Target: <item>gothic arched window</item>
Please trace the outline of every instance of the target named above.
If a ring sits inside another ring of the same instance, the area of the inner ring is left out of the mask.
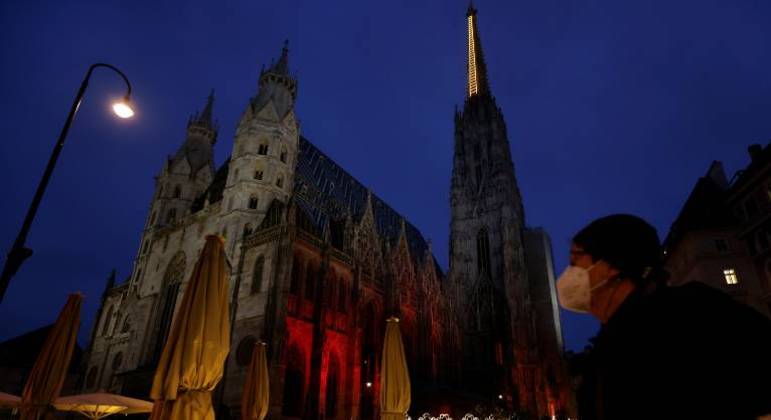
[[[287,152],[285,148],[282,148],[282,150],[280,154],[280,161],[284,163],[287,163]]]
[[[312,263],[308,263],[306,270],[306,275],[305,290],[304,297],[309,300],[312,300],[314,297],[316,278],[317,274],[314,267],[313,267]]]
[[[154,352],[154,358],[159,357],[164,345],[170,329],[179,289],[183,279],[186,267],[186,257],[183,251],[179,251],[172,259],[166,269],[163,282],[164,286],[161,297],[159,301],[160,306],[158,309],[160,315],[157,319],[158,333],[156,340]]]
[[[301,283],[301,266],[299,257],[296,254],[293,259],[292,269],[292,273],[290,281],[290,293],[296,295],[300,295]]]
[[[129,315],[125,315],[127,316],[124,319],[123,324],[121,328],[121,333],[128,333],[130,330],[130,320]]]
[[[252,279],[251,294],[259,293],[262,289],[263,277],[264,266],[265,261],[264,256],[260,255],[257,259],[254,268]]]
[[[485,227],[478,232],[477,237],[477,260],[478,272],[484,274],[490,275],[491,273],[489,239],[488,233]]]
[[[174,189],[173,196],[173,198],[180,198],[182,189],[180,185],[176,185]]]
[[[86,388],[91,388],[95,387],[98,370],[96,366],[92,366],[89,370],[86,379]]]
[[[338,401],[339,375],[339,363],[337,357],[334,355],[330,354],[329,359],[329,367],[327,372],[326,395],[325,404],[326,418],[334,419],[337,415]]]
[[[283,188],[283,177],[282,175],[278,175],[276,181],[276,186],[280,188]]]
[[[248,366],[251,360],[253,353],[257,340],[254,336],[249,335],[243,338],[239,343],[237,347],[236,354],[236,362],[239,366],[243,367]]]
[[[301,349],[295,344],[289,348],[287,353],[282,406],[282,415],[289,416],[300,417],[302,413],[302,401],[304,401],[305,358]]]
[[[122,366],[123,356],[122,352],[118,352],[113,358],[112,367],[113,372],[116,372]]]
[[[339,295],[338,298],[338,311],[344,312],[347,308],[347,284],[341,276],[338,286]]]
[[[258,197],[253,195],[254,196],[250,196],[249,201],[249,206],[248,204],[249,209],[257,209],[258,205]]]
[[[324,299],[327,305],[330,309],[334,310],[336,306],[336,302],[335,301],[337,297],[335,288],[336,286],[336,280],[334,272],[330,272],[325,280],[324,291]]]
[[[174,223],[176,218],[176,210],[174,207],[167,212],[167,216],[166,221],[168,223]]]
[[[268,145],[264,143],[264,144],[259,145],[258,150],[258,154],[261,155],[267,155],[268,153]]]
[[[103,319],[101,334],[102,335],[106,335],[113,315],[113,308],[114,307],[110,306],[107,311],[106,315]]]
[[[361,355],[362,359],[362,389],[360,395],[361,418],[374,418],[374,406],[375,396],[371,385],[375,379],[375,366],[377,359],[377,338],[379,334],[377,326],[377,310],[371,302],[366,306],[361,323],[362,327]]]

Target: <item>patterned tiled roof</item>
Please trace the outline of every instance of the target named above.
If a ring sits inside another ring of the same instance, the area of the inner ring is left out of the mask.
[[[320,232],[327,222],[345,219],[348,214],[356,222],[360,221],[365,211],[368,193],[368,189],[309,141],[301,136],[300,141],[294,188],[297,205],[308,215]],[[422,264],[429,246],[420,231],[373,192],[371,198],[376,228],[380,237],[393,246],[399,238],[402,220],[404,220],[406,236],[411,256]]]
[[[323,234],[326,224],[337,225],[349,215],[353,221],[359,222],[364,214],[369,192],[367,188],[304,137],[300,137],[298,157],[294,186],[294,195],[297,206],[304,213],[318,234]],[[428,249],[428,243],[417,228],[410,223],[378,196],[372,193],[371,198],[376,228],[380,237],[388,242],[391,246],[395,246],[400,234],[402,220],[404,220],[406,236],[411,256],[419,263],[423,263]],[[193,212],[202,209],[206,198],[213,204],[221,200],[228,172],[229,158],[216,172],[213,182],[207,189],[193,204]],[[433,262],[438,275],[442,275],[442,270],[434,258]]]

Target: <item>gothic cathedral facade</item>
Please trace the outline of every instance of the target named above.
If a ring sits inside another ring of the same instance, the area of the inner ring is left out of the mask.
[[[256,341],[268,343],[271,405],[269,419],[370,419],[378,417],[380,357],[386,318],[399,316],[414,393],[412,414],[449,410],[447,401],[481,402],[544,416],[568,410],[571,389],[564,369],[548,238],[542,230],[526,228],[503,116],[490,90],[476,20],[476,9],[468,8],[468,90],[463,109],[455,115],[455,146],[451,186],[450,268],[446,275],[433,255],[430,242],[413,225],[302,135],[294,107],[298,94],[296,78],[290,73],[286,44],[279,59],[260,74],[257,92],[247,103],[237,127],[230,156],[218,169],[213,162],[213,147],[217,139],[213,92],[202,110],[188,121],[186,139],[177,152],[168,158],[156,178],[155,189],[130,278],[117,286],[111,276],[95,321],[84,368],[83,391],[103,389],[146,399],[157,362],[187,281],[207,233],[223,235],[231,268],[231,352],[226,362],[224,377],[213,397],[223,417],[238,416],[245,371]]]

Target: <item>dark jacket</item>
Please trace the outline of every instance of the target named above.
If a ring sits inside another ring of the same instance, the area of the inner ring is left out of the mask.
[[[756,311],[735,301],[725,294],[700,283],[692,283],[679,287],[659,287],[650,292],[634,291],[600,331],[589,355],[578,396],[580,420],[651,419],[752,419],[771,412],[771,321]]]

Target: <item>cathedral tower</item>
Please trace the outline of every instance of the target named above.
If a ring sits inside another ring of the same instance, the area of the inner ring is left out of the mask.
[[[286,204],[292,190],[299,140],[299,124],[295,118],[294,107],[297,91],[297,80],[289,74],[288,59],[288,47],[285,41],[280,58],[260,74],[258,93],[249,102],[237,127],[228,173],[228,177],[223,196],[224,200],[222,214],[226,216],[225,231],[236,237],[247,234],[257,227],[274,201]]]
[[[213,147],[216,141],[219,127],[212,115],[213,111],[214,95],[213,89],[209,95],[203,110],[192,115],[188,121],[185,140],[175,154],[167,158],[160,172],[155,178],[156,185],[142,237],[132,280],[134,282],[141,280],[143,259],[150,252],[152,235],[158,228],[172,227],[190,213],[193,201],[199,197],[211,182],[214,174]]]
[[[218,126],[213,120],[212,114],[214,95],[213,90],[209,96],[202,112],[194,114],[188,121],[186,139],[176,153],[167,160],[160,173],[156,178],[156,190],[147,228],[159,225],[172,225],[190,213],[193,201],[202,193],[211,182],[214,173],[213,156],[213,146],[217,138]]]
[[[520,193],[517,185],[504,118],[491,92],[477,22],[477,10],[471,4],[467,12],[468,38],[467,89],[463,109],[455,113],[455,140],[451,189],[450,282],[455,291],[457,307],[461,316],[463,359],[463,384],[484,398],[502,397],[516,407],[521,407],[527,393],[518,367],[527,362],[527,345],[533,333],[527,320],[528,291],[523,248],[524,217]]]

